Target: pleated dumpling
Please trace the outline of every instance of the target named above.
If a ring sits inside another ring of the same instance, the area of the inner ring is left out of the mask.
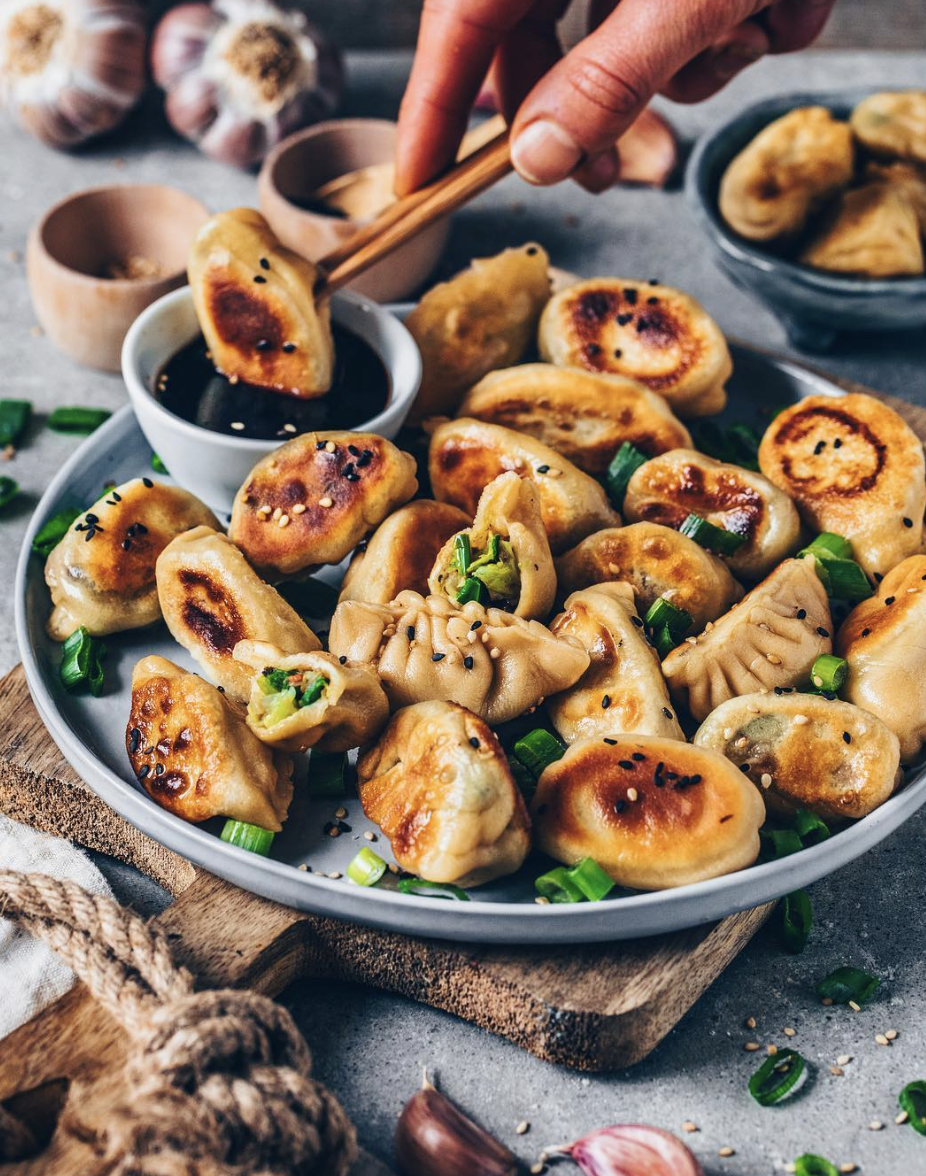
[[[440,425],[432,434],[429,450],[429,474],[433,492],[437,499],[455,504],[473,517],[484,488],[501,474],[510,471],[533,480],[539,496],[543,520],[552,552],[557,554],[602,527],[620,525],[620,515],[612,509],[601,485],[555,451],[528,436],[500,426],[465,418],[459,418]]]
[[[541,356],[554,364],[626,376],[663,397],[675,413],[686,419],[721,412],[726,402],[725,384],[732,372],[732,362],[726,340],[715,322],[694,298],[672,287],[620,278],[605,277],[586,280],[557,293],[546,306],[540,321],[538,340]]]
[[[546,363],[527,363],[488,374],[468,392],[459,408],[459,415],[500,425],[528,435],[566,457],[581,470],[595,477],[603,476],[617,450],[625,440],[650,456],[691,444],[691,436],[661,396],[632,379],[611,373],[594,372]]]
[[[590,585],[612,581],[626,581],[633,586],[640,612],[645,615],[657,598],[663,597],[690,614],[695,628],[700,628],[721,615],[742,596],[742,589],[723,562],[683,534],[655,523],[636,523],[622,528],[608,528],[593,534],[555,561],[560,596],[577,591]]]
[[[851,115],[851,128],[857,139],[870,151],[878,155],[922,162],[926,162],[926,90],[911,89],[904,91],[887,91],[869,95],[856,106]]]
[[[690,514],[698,515],[718,527],[743,538],[745,542],[730,556],[720,556],[736,575],[755,580],[761,578],[797,547],[800,530],[800,519],[792,501],[761,474],[715,460],[691,449],[677,449],[651,459],[638,468],[630,478],[623,506],[625,518],[630,521],[647,521],[678,529]]]
[[[359,796],[365,813],[388,837],[395,860],[402,868],[430,881],[473,887],[519,870],[530,848],[529,818],[499,740],[481,718],[454,702],[428,701],[404,708],[395,715],[378,742],[361,756],[357,763]]]
[[[759,830],[766,812],[759,791],[722,755],[678,740],[640,735],[625,735],[577,741],[542,772],[530,809],[537,847],[569,867],[588,855],[596,860],[619,885],[649,891],[679,886],[734,872],[752,864],[759,854]]]
[[[536,488],[532,481],[509,471],[493,480],[482,493],[472,525],[449,538],[437,556],[428,581],[431,593],[446,595],[453,602],[473,598],[529,619],[546,619],[553,607],[556,591],[556,578]],[[476,598],[468,594],[478,592]]]
[[[237,547],[224,535],[202,525],[174,539],[159,556],[156,569],[158,595],[164,619],[174,639],[194,657],[209,678],[242,703],[250,697],[252,673],[232,656],[237,643],[246,640],[270,641],[286,654],[320,649],[320,641],[288,603],[253,570]]]
[[[694,736],[694,744],[722,753],[762,791],[767,808],[788,815],[803,807],[827,820],[860,819],[884,802],[901,780],[898,737],[880,719],[850,703],[805,693],[756,693],[728,700],[711,713]]]
[[[643,623],[636,610],[633,588],[626,581],[594,585],[568,596],[564,610],[551,622],[550,629],[555,635],[570,634],[590,653],[591,665],[572,687],[547,699],[546,708],[554,727],[568,744],[582,738],[622,733],[634,733],[683,740],[684,735],[675,717],[656,653],[644,636]]]
[[[816,573],[813,556],[786,560],[728,612],[698,636],[687,638],[665,658],[661,667],[677,706],[686,707],[698,722],[728,698],[763,690],[786,689],[809,683],[811,667],[817,656],[832,651],[832,623],[825,591]]]
[[[278,832],[285,820],[292,795],[292,758],[265,746],[247,727],[242,712],[225,695],[194,673],[187,672],[162,657],[150,656],[141,659],[133,670],[131,711],[126,730],[126,748],[133,772],[150,797],[162,807],[189,821],[200,822],[215,816],[229,817]]]
[[[828,211],[822,223],[801,252],[800,259],[806,265],[831,272],[875,278],[885,278],[918,275],[924,273],[924,252],[920,237],[920,226],[916,208],[907,195],[906,189],[894,184],[872,182],[843,193]]]
[[[871,577],[884,574],[908,556],[924,552],[924,511],[926,507],[926,467],[921,440],[891,407],[867,394],[850,394],[836,398],[822,395],[806,397],[777,415],[763,437],[759,451],[759,465],[764,475],[794,500],[805,522],[816,530],[837,533],[851,541],[854,557]]]
[[[495,726],[525,713],[547,696],[573,684],[589,666],[589,654],[570,636],[554,636],[544,625],[471,601],[459,609],[444,596],[423,596],[406,590],[387,606],[349,600],[338,605],[331,622],[328,641],[331,652],[353,664],[370,665],[377,670],[393,709],[428,700],[456,701]]]
[[[94,505],[77,519],[46,560],[45,577],[54,607],[47,626],[49,636],[62,642],[82,624],[91,634],[100,636],[146,626],[160,619],[154,564],[161,552],[176,535],[200,525],[219,527],[218,520],[202,502],[187,491],[146,478],[137,478],[105,491]]]
[[[926,237],[926,162],[918,164],[899,161],[889,162],[870,161],[865,169],[866,178],[889,185],[903,195],[913,208],[919,224],[920,232]]]
[[[842,624],[837,635],[836,653],[848,661],[848,676],[843,692],[846,699],[876,716],[899,737],[902,762],[908,763],[919,757],[926,737],[926,556],[919,555],[906,559],[886,575],[878,587],[877,594],[857,605]]]

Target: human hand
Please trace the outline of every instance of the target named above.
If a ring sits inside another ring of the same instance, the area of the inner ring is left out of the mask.
[[[820,32],[836,0],[592,0],[593,31],[563,58],[554,27],[571,0],[425,0],[415,60],[400,112],[396,175],[396,190],[403,195],[427,182],[453,161],[477,93],[490,68],[501,106],[512,127],[512,160],[517,171],[532,184],[553,184],[571,175],[591,191],[604,191],[617,177],[618,162],[614,144],[658,91],[678,102],[697,102],[716,92],[748,64],[766,54],[787,52],[807,46]]]

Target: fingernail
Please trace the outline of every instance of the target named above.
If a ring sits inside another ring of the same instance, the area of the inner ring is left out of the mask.
[[[512,162],[518,173],[530,183],[542,185],[554,183],[566,178],[582,160],[584,153],[568,131],[558,123],[548,119],[539,119],[529,125],[517,135],[511,149]]]
[[[733,77],[749,65],[760,59],[764,55],[754,47],[744,43],[733,42],[725,46],[713,56],[710,66],[711,70],[718,78],[729,79]]]

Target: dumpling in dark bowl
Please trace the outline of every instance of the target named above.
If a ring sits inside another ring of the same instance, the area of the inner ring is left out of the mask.
[[[911,89],[904,91],[887,91],[869,95],[856,106],[851,116],[851,128],[856,137],[869,151],[882,156],[926,162],[926,90]]]
[[[924,273],[924,253],[920,238],[920,227],[916,209],[904,190],[896,185],[873,182],[842,194],[829,211],[823,223],[801,253],[800,259],[804,264],[827,271],[873,278],[885,278],[918,275]]]

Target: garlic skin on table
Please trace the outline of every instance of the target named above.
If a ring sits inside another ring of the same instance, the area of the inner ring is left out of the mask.
[[[145,55],[147,40],[146,16],[143,6],[135,0],[0,0],[0,100],[29,132],[52,147],[69,149],[120,124],[141,96],[147,83]]]
[[[173,128],[211,157],[243,168],[259,164],[268,151],[287,135],[333,112],[340,97],[343,81],[339,54],[318,35],[299,10],[284,9],[266,0],[217,0],[215,4],[187,3],[168,11],[156,28],[152,44],[152,67],[155,80],[167,93],[166,114]]]

